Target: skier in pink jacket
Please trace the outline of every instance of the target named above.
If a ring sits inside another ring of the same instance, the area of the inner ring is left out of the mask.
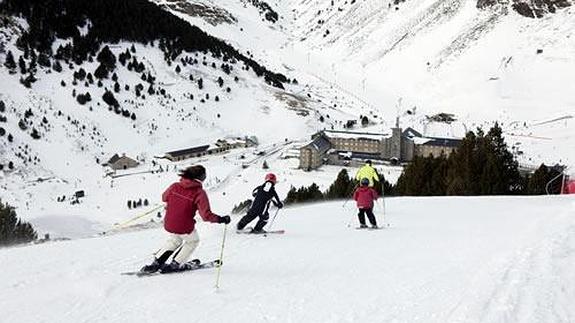
[[[155,272],[159,270],[163,273],[185,270],[185,264],[187,260],[199,244],[199,237],[195,225],[196,221],[194,217],[198,211],[202,219],[207,222],[228,224],[230,221],[230,216],[218,216],[212,212],[206,192],[202,189],[202,183],[206,177],[206,172],[204,166],[198,165],[189,167],[178,175],[181,175],[180,181],[172,184],[162,195],[162,200],[167,203],[166,214],[164,220],[164,228],[169,233],[169,237],[165,245],[156,253],[155,258],[152,264],[144,266],[141,270],[143,272]],[[173,261],[166,265],[166,261],[173,255]]]
[[[373,228],[377,228],[377,225],[375,217],[373,213],[374,201],[379,197],[377,192],[373,188],[369,187],[370,182],[368,178],[363,178],[360,183],[362,185],[356,189],[353,195],[354,200],[357,202],[357,206],[359,210],[358,216],[360,224],[360,228],[367,228],[365,221],[365,214],[368,218],[372,227]]]

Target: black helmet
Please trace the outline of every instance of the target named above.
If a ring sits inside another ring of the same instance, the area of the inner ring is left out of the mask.
[[[179,173],[180,176],[187,179],[194,180],[194,179],[202,181],[205,180],[206,176],[206,172],[205,168],[201,165],[195,165],[187,168]]]

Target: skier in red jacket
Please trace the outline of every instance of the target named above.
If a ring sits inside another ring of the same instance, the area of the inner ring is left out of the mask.
[[[206,172],[204,166],[198,165],[189,167],[179,174],[181,176],[180,181],[172,184],[162,195],[162,200],[167,203],[164,221],[164,228],[169,234],[169,238],[163,247],[155,254],[155,258],[152,264],[144,266],[141,270],[143,272],[155,272],[159,270],[163,273],[168,272],[180,271],[186,269],[186,261],[196,248],[199,242],[199,237],[195,225],[196,221],[194,218],[197,210],[202,219],[207,222],[228,224],[230,221],[230,216],[218,216],[211,211],[209,201],[206,193],[201,186],[206,177]],[[166,262],[170,256],[174,256],[172,262],[166,265]]]
[[[358,215],[360,224],[360,228],[367,228],[367,225],[365,223],[365,214],[368,218],[373,229],[378,227],[373,212],[374,201],[378,199],[378,194],[373,188],[369,187],[370,182],[368,178],[363,178],[360,183],[362,185],[354,191],[353,197],[357,204],[359,211]]]

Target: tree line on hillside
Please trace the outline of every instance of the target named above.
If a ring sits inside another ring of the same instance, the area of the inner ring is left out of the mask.
[[[198,28],[162,9],[158,5],[146,0],[128,0],[124,1],[108,0],[91,1],[87,0],[48,0],[44,1],[26,0],[4,0],[0,5],[0,13],[23,16],[28,22],[29,28],[19,37],[16,44],[24,53],[30,53],[33,48],[39,53],[33,63],[50,66],[50,58],[54,57],[52,46],[56,38],[72,40],[72,46],[60,52],[78,65],[94,57],[103,43],[116,43],[124,41],[146,44],[161,40],[159,47],[164,53],[165,60],[170,64],[183,52],[210,52],[216,57],[221,58],[225,61],[240,61],[253,70],[257,76],[263,76],[266,82],[281,89],[287,80],[284,75],[272,72],[219,39],[209,35]],[[36,80],[31,72],[28,78],[31,78],[25,82],[32,83]]]
[[[291,187],[284,202],[286,205],[324,200],[346,199],[351,198],[355,189],[359,184],[354,175],[352,178],[345,167],[338,174],[335,180],[326,191],[322,192],[317,184],[313,183],[309,186],[304,186],[297,188]],[[374,182],[374,187],[380,196],[383,195],[393,195],[394,186],[385,179],[383,175],[378,173],[379,182]]]
[[[495,124],[486,134],[480,129],[475,132],[468,132],[456,151],[448,157],[444,156],[434,157],[417,157],[405,168],[394,189],[395,195],[427,196],[441,195],[522,195],[545,194],[545,185],[561,172],[557,169],[542,165],[532,174],[521,174],[518,163],[505,142],[499,125]],[[550,186],[550,192],[557,194],[560,192],[560,180]]]
[[[384,183],[375,183],[374,187],[381,196],[382,191],[388,196],[435,196],[458,195],[468,196],[477,195],[536,195],[547,194],[547,188],[551,194],[559,194],[561,190],[561,180],[556,180],[547,185],[552,180],[557,178],[563,172],[560,167],[550,167],[543,164],[532,174],[521,174],[518,163],[505,143],[500,126],[496,124],[486,133],[479,128],[476,132],[470,131],[463,140],[457,150],[448,157],[444,155],[439,156],[415,157],[404,169],[396,184],[392,186],[382,175],[378,175]],[[349,176],[347,169],[342,169],[327,191],[322,192],[316,183],[298,188],[292,187],[288,193],[285,203],[292,204],[333,199],[349,199],[357,185],[357,181]]]

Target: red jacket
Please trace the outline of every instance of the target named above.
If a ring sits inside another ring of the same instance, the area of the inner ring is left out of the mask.
[[[361,186],[356,189],[353,196],[354,200],[357,201],[357,207],[361,209],[373,208],[374,202],[378,197],[378,193],[374,189],[370,187]]]
[[[180,182],[172,184],[162,195],[162,200],[167,203],[167,208],[164,223],[165,230],[171,233],[180,234],[188,234],[194,231],[196,220],[193,218],[198,210],[201,217],[204,221],[217,223],[220,217],[211,211],[209,201],[206,193],[203,189],[200,181],[181,178]]]

